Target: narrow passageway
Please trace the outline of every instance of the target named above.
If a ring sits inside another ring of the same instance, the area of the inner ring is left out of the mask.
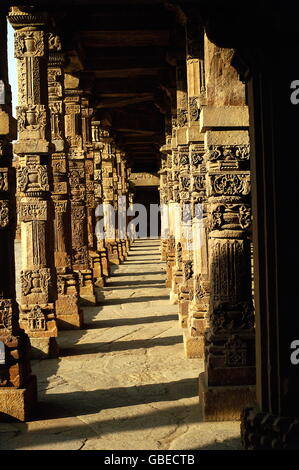
[[[199,359],[188,360],[184,358],[181,330],[178,325],[177,306],[169,304],[169,290],[165,288],[165,264],[160,261],[159,240],[136,240],[132,246],[126,261],[122,265],[112,268],[114,272],[104,289],[105,298],[101,306],[84,308],[85,326],[83,330],[60,332],[59,339],[61,354],[59,359],[33,361],[33,369],[39,380],[39,420],[23,424],[0,424],[0,440],[4,449],[99,449],[106,450],[129,449],[240,449],[239,423],[200,423],[197,386],[197,378],[202,365]]]

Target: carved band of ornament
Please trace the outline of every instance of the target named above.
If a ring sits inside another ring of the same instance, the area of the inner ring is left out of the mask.
[[[182,190],[189,190],[191,186],[191,181],[189,176],[181,176],[180,179],[180,186]]]
[[[193,190],[196,191],[201,191],[205,190],[206,182],[205,176],[201,175],[195,175],[197,176],[193,176]]]
[[[225,360],[224,364],[228,367],[235,367],[246,366],[248,361],[247,358],[247,346],[246,342],[241,340],[241,338],[237,335],[231,335],[228,340],[224,345],[225,353]]]
[[[19,206],[20,214],[20,220],[24,222],[36,220],[45,221],[47,220],[47,201],[40,201],[32,203],[27,203],[21,202]]]
[[[177,114],[177,123],[178,127],[184,127],[187,123],[188,122],[187,115],[187,110],[185,109],[178,109]]]
[[[187,153],[180,153],[179,157],[179,161],[180,165],[184,166],[189,165],[189,154]]]
[[[8,171],[5,169],[0,169],[0,191],[8,191]]]
[[[218,304],[213,310],[211,317],[211,326],[214,333],[218,333],[248,330],[252,330],[254,328],[255,320],[253,308],[252,304],[249,300],[249,302],[242,302],[235,304],[228,302],[223,302]]]
[[[43,31],[15,31],[15,57],[20,59],[26,56],[34,56],[32,57],[44,56],[45,52],[44,41],[45,40]]]
[[[48,174],[48,169],[46,165],[41,165],[29,164],[23,167],[19,167],[17,174],[17,184],[18,190],[22,192],[45,191],[49,191]]]
[[[226,160],[224,161],[233,160],[249,160],[250,154],[250,149],[249,145],[221,145],[217,146],[209,146],[209,161]]]
[[[210,175],[210,179],[211,183],[212,191],[215,194],[228,195],[248,195],[250,192],[250,174],[226,174],[224,175]]]
[[[83,206],[72,206],[72,215],[73,219],[78,220],[83,220],[86,216],[85,207]]]
[[[62,114],[62,101],[49,101],[49,108],[51,113],[54,114]]]
[[[200,111],[198,104],[198,98],[196,97],[190,97],[189,100],[189,111],[190,121],[199,121]]]
[[[244,409],[241,418],[241,432],[242,442],[245,449],[254,450],[298,450],[298,431],[299,421],[298,417],[288,417],[276,415],[266,412],[261,412],[258,408],[249,407]]]
[[[201,163],[202,165],[203,159],[203,154],[197,153],[199,152],[193,152],[192,150],[191,155],[191,164],[196,167],[198,167]]]
[[[68,202],[69,201],[54,201],[54,206],[56,214],[57,213],[63,213],[67,212]]]
[[[189,260],[189,261],[184,262],[184,277],[186,281],[192,278],[193,274],[193,262]]]
[[[7,201],[0,201],[0,228],[4,228],[8,226],[9,222],[9,202]]]
[[[62,47],[60,38],[59,36],[52,33],[48,33],[48,44],[49,50],[54,51],[61,51]]]

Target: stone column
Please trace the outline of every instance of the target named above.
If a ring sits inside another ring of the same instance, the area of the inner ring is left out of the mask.
[[[210,228],[209,237],[209,265],[210,281],[209,326],[205,335],[205,371],[200,377],[200,400],[206,420],[230,420],[239,419],[241,407],[254,399],[255,391],[254,317],[251,286],[251,263],[249,229],[251,222],[248,119],[248,112],[245,102],[245,91],[229,61],[233,51],[221,49],[206,41],[205,46],[205,56],[207,63],[207,105],[201,110],[200,121],[201,132],[205,132],[208,211]]]
[[[28,336],[19,328],[18,319],[19,315],[15,291],[15,267],[14,244],[16,224],[15,177],[15,172],[12,166],[12,150],[10,141],[16,137],[16,123],[11,114],[11,94],[8,82],[7,61],[7,34],[6,13],[0,10],[0,44],[1,48],[0,65],[0,264],[1,268],[0,273],[0,421],[15,419],[22,421],[30,419],[31,412],[36,403],[37,398],[36,379],[31,373],[29,356],[30,352],[30,345]]]
[[[128,218],[127,214],[128,208],[128,193],[129,189],[128,176],[126,156],[125,152],[120,151],[119,156],[119,167],[120,171],[119,178],[119,196],[120,194],[119,204],[121,204],[121,207],[119,207],[119,233],[122,249],[122,254],[125,260],[127,255],[129,247],[129,239],[127,235]]]
[[[187,327],[184,331],[184,344],[186,356],[190,358],[203,357],[203,336],[206,325],[206,321],[209,297],[208,258],[206,215],[206,171],[203,157],[204,153],[204,134],[200,132],[199,121],[201,110],[205,104],[206,98],[204,63],[204,39],[203,30],[197,21],[189,20],[186,27],[187,69],[188,101],[188,126],[187,137],[189,145],[190,173],[190,185],[192,212],[192,249],[191,253],[193,274],[185,287],[185,315],[188,314]]]
[[[299,450],[299,384],[298,377],[299,365],[298,356],[299,336],[297,268],[299,257],[297,247],[297,232],[295,220],[298,208],[298,160],[295,156],[298,148],[298,65],[294,58],[296,54],[296,44],[281,34],[270,39],[273,47],[261,43],[258,50],[248,51],[248,57],[234,58],[243,78],[246,70],[248,85],[248,97],[251,127],[251,158],[253,206],[254,291],[256,319],[256,366],[257,370],[256,399],[255,406],[247,407],[242,414],[241,430],[243,445],[248,449],[277,450]]]
[[[83,146],[85,153],[85,167],[86,189],[86,201],[87,219],[88,247],[89,257],[93,274],[94,286],[101,287],[103,283],[102,272],[101,258],[100,254],[97,250],[97,245],[95,231],[95,213],[96,205],[95,207],[94,166],[94,153],[92,140],[91,119],[93,114],[93,110],[90,106],[90,98],[86,93],[81,100],[82,126]]]
[[[68,164],[66,142],[65,137],[64,108],[64,72],[63,68],[65,61],[65,57],[61,50],[61,44],[59,36],[51,33],[49,36],[49,49],[48,82],[50,116],[51,126],[51,133],[53,148],[52,160],[53,182],[53,188],[52,197],[54,204],[54,238],[55,264],[57,276],[58,293],[58,297],[55,304],[56,308],[57,324],[60,329],[67,329],[80,328],[82,324],[82,312],[79,306],[79,282],[77,273],[74,273],[72,268],[71,219],[70,190],[68,178]]]
[[[14,146],[14,152],[18,155],[19,165],[17,176],[18,191],[20,196],[20,212],[22,251],[22,289],[20,323],[30,337],[35,353],[45,357],[57,354],[57,346],[56,342],[57,328],[55,310],[55,301],[57,297],[55,272],[54,268],[53,219],[54,211],[50,195],[52,190],[51,177],[51,153],[53,148],[50,143],[51,138],[48,101],[47,76],[48,54],[48,42],[46,29],[48,18],[45,13],[23,11],[16,7],[12,7],[8,17],[15,30],[15,56],[18,60],[19,104],[17,109],[18,121],[18,139]]]
[[[177,60],[176,71],[176,99],[177,113],[175,134],[175,138],[173,142],[173,177],[175,186],[174,193],[175,227],[175,252],[176,264],[173,272],[170,299],[172,303],[177,303],[179,298],[179,288],[183,281],[183,274],[184,270],[183,261],[189,261],[189,256],[186,252],[186,242],[184,239],[182,231],[183,226],[182,221],[183,211],[183,207],[189,200],[190,179],[188,173],[187,167],[189,163],[188,147],[187,142],[188,105],[186,66],[186,59],[184,53],[183,57]],[[181,315],[179,316],[180,326],[186,327],[185,320]],[[184,160],[187,155],[187,161]]]
[[[106,130],[106,136],[101,137],[104,144],[104,148],[102,154],[102,170],[103,192],[103,202],[104,222],[104,226],[106,234],[106,245],[108,252],[108,257],[109,263],[118,265],[120,263],[116,233],[116,221],[117,215],[115,209],[115,170],[116,164],[114,144],[113,139],[110,135],[110,131]]]
[[[88,305],[96,303],[94,288],[93,273],[89,256],[88,245],[87,211],[86,202],[86,178],[85,161],[86,153],[83,147],[82,124],[81,103],[82,91],[79,87],[79,80],[75,75],[65,74],[65,132],[68,145],[69,179],[71,198],[72,251],[73,270],[78,273],[80,294],[81,303]]]
[[[159,172],[160,176],[160,182],[159,191],[160,195],[161,217],[161,260],[166,262],[167,256],[168,243],[169,231],[169,221],[168,202],[167,179],[167,157],[166,148],[165,151],[162,147],[161,152],[161,168]]]
[[[96,217],[96,222],[100,222],[101,216],[102,215],[101,210],[103,202],[103,195],[102,172],[102,152],[104,145],[101,141],[102,134],[101,123],[102,122],[94,120],[92,123],[92,137],[94,153],[94,191],[95,195]],[[104,238],[97,236],[97,251],[100,255],[102,272],[102,280],[98,279],[97,284],[99,287],[103,287],[105,284],[105,280],[109,275],[109,267],[108,256]]]

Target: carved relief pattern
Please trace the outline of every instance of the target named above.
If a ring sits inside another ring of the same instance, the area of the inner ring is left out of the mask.
[[[7,201],[1,201],[0,199],[0,228],[4,228],[8,226],[9,222],[9,202]]]
[[[27,56],[42,56],[45,54],[44,43],[44,31],[15,31],[15,57],[21,59]]]

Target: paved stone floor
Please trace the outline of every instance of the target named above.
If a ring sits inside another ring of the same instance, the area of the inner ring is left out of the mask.
[[[93,449],[110,450],[161,449],[240,449],[239,422],[213,423],[201,422],[197,392],[197,377],[202,368],[202,361],[195,359],[189,360],[184,357],[181,331],[178,326],[177,306],[170,305],[165,284],[164,264],[160,261],[158,240],[138,240],[134,244],[125,263],[116,268],[104,291],[105,300],[102,306],[85,308],[85,326],[83,330],[61,332],[58,340],[61,350],[60,359],[33,361],[33,370],[39,380],[39,403],[36,420],[28,423],[0,424],[0,449],[86,450]]]

